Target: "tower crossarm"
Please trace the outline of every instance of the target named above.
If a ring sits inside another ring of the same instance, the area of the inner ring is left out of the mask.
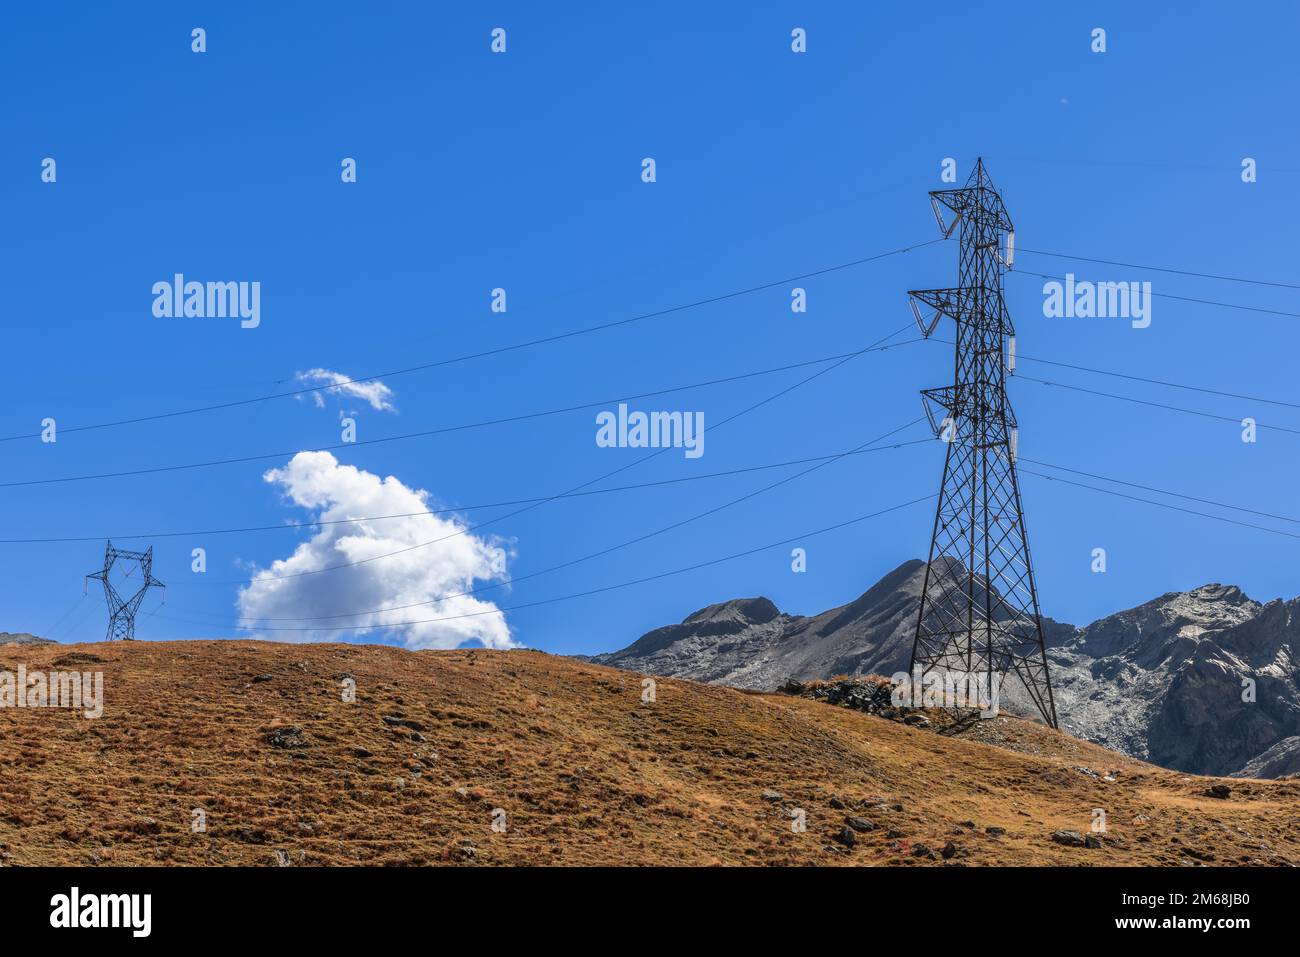
[[[1035,582],[1016,472],[1017,424],[1006,392],[1008,340],[1015,333],[1003,293],[1003,279],[1010,260],[1012,222],[981,160],[963,188],[931,192],[931,200],[945,237],[959,228],[959,282],[953,287],[910,291],[909,301],[923,335],[929,337],[942,315],[955,320],[953,384],[921,392],[926,414],[947,448],[920,602],[910,670],[914,674],[950,669],[979,679],[991,695],[1009,673],[1015,673],[1026,690],[1028,699],[1048,724],[1057,725]],[[1005,234],[1008,251],[1005,261],[1000,252]],[[927,321],[921,307],[933,313]]]
[[[86,583],[93,579],[102,583],[109,614],[107,640],[134,638],[135,616],[149,588],[154,587],[165,588],[164,584],[152,574],[152,547],[142,552],[115,548],[110,541],[106,545],[103,568],[84,577]],[[124,599],[113,584],[111,578],[112,567],[119,561],[134,562],[140,571],[140,585],[130,596]]]
[[[917,323],[923,335],[927,337],[933,332],[939,316],[947,316],[959,324],[971,326],[978,325],[982,331],[1006,337],[1015,336],[1015,330],[1000,289],[985,285],[936,289],[910,290],[908,294]],[[933,313],[930,320],[924,319],[919,306],[925,306]]]

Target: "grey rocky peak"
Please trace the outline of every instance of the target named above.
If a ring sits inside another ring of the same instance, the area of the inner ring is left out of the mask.
[[[1071,734],[1170,768],[1202,774],[1274,777],[1300,771],[1300,599],[1257,603],[1233,585],[1209,584],[1183,592],[1172,592],[1081,628],[1042,618],[1060,725]],[[814,616],[787,615],[765,597],[740,599],[705,607],[678,623],[653,630],[622,651],[592,657],[595,662],[642,672],[766,691],[778,690],[788,679],[803,682],[843,675],[892,674],[908,667],[926,563],[914,560],[901,564],[855,600]],[[1006,711],[1028,715],[1034,711],[1023,689],[1012,677],[1003,685],[1001,704]]]
[[[809,680],[839,674],[891,673],[907,666],[912,644],[906,619],[915,617],[925,563],[909,560],[851,603],[811,617],[783,614],[766,598],[742,599],[710,606],[687,617],[682,623],[653,630],[622,651],[592,657],[594,662],[645,672],[729,685],[754,690],[771,690],[790,678]]]
[[[31,645],[36,645],[55,644],[53,640],[36,636],[28,633],[18,633],[0,632],[0,645],[12,644]]]
[[[1246,597],[1237,587],[1214,584],[1164,596],[1079,629],[1076,637],[1049,652],[1059,712],[1072,733],[1163,766],[1202,774],[1229,775],[1284,738],[1300,732],[1300,695],[1294,651],[1300,648],[1300,602],[1275,601],[1263,605]]]

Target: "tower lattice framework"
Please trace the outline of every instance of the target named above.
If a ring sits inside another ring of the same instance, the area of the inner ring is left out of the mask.
[[[134,640],[135,616],[149,587],[166,587],[152,575],[152,547],[143,552],[118,549],[107,541],[103,569],[87,575],[85,581],[98,580],[102,583],[109,612],[109,623],[105,640]],[[110,580],[110,574],[115,563],[120,560],[137,562],[140,573],[140,585],[134,593],[124,599]]]
[[[1014,251],[1014,226],[980,159],[964,187],[930,192],[934,212],[945,237],[959,230],[959,285],[954,288],[910,291],[912,307],[923,335],[930,336],[942,315],[953,319],[956,327],[953,384],[921,393],[932,425],[946,443],[946,454],[909,671],[924,676],[937,669],[979,677],[980,693],[992,702],[1009,672],[1017,674],[1046,723],[1057,726],[1036,589],[1016,471],[1016,420],[1006,394],[1006,376],[1014,354],[1014,330],[1004,301],[1003,280]],[[919,305],[933,311],[927,320]]]

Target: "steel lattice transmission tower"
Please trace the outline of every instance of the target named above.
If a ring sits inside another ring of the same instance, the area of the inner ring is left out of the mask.
[[[944,314],[956,322],[954,384],[921,393],[932,427],[948,444],[910,667],[913,676],[939,670],[980,676],[981,693],[996,694],[1009,671],[1017,674],[1047,724],[1057,726],[1035,583],[1016,472],[1016,420],[1006,394],[1006,375],[1014,360],[1014,331],[1003,297],[1003,279],[1014,251],[1014,226],[980,159],[964,187],[930,192],[934,212],[945,237],[959,228],[959,285],[955,288],[910,291],[911,305],[923,335],[928,337]],[[945,410],[943,421],[936,421],[935,407]],[[934,311],[924,319],[918,303]],[[1007,254],[1001,255],[1005,233]]]
[[[152,576],[152,547],[143,552],[116,549],[109,540],[106,547],[103,569],[85,576],[85,583],[94,578],[102,583],[109,612],[109,621],[106,640],[133,640],[136,614],[148,589],[155,586],[165,589],[165,585]],[[110,580],[110,573],[117,560],[137,562],[141,573],[141,585],[128,599],[123,599]]]

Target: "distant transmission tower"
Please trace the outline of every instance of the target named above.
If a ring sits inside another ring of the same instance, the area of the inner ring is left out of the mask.
[[[148,589],[155,586],[165,589],[165,585],[152,576],[152,547],[142,553],[114,548],[110,540],[106,546],[103,569],[85,576],[85,583],[92,579],[101,581],[104,591],[109,612],[109,621],[106,640],[134,640],[135,616]],[[117,560],[137,562],[141,573],[141,584],[134,594],[124,600],[110,580],[110,573]]]
[[[1014,252],[1014,226],[980,159],[964,187],[930,192],[931,203],[944,236],[960,226],[959,285],[955,288],[910,291],[911,305],[923,335],[928,337],[944,314],[956,323],[955,384],[922,392],[930,423],[948,444],[910,667],[912,675],[939,670],[977,675],[992,700],[1008,672],[1016,672],[1046,723],[1057,726],[1036,590],[1015,465],[1017,424],[1006,394],[1006,373],[1014,362],[1014,331],[1003,297],[1003,279]],[[936,422],[934,407],[945,409],[945,419]],[[926,320],[918,303],[934,311]],[[1002,234],[1007,235],[1005,259],[1002,254]],[[945,225],[945,208],[953,219]]]

